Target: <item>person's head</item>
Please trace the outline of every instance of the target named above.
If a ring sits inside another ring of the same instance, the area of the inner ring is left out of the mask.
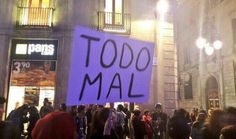
[[[85,106],[84,105],[80,105],[77,107],[77,111],[80,116],[85,116]]]
[[[75,104],[74,106],[71,106],[70,111],[72,113],[76,113],[77,112]]]
[[[144,115],[147,115],[145,116],[149,115],[149,110],[145,110],[144,113]]]
[[[236,139],[236,125],[229,125],[225,126],[225,127],[221,129],[221,138],[219,139]]]
[[[200,113],[204,113],[207,117],[207,111],[202,109],[198,112]]]
[[[39,113],[38,109],[34,106],[30,106],[28,109],[28,111],[30,115],[30,117],[40,118],[39,117]]]
[[[187,113],[187,111],[185,109],[181,108],[177,110],[176,115],[176,116],[185,117],[186,117]]]
[[[214,109],[213,108],[209,108],[211,109],[208,109],[207,114],[208,112],[208,117],[210,117],[211,116]]]
[[[119,104],[117,107],[117,111],[123,111],[124,108],[122,104]]]
[[[161,103],[157,103],[156,105],[155,103],[155,110],[158,112],[162,112],[162,107]]]
[[[15,109],[19,108],[20,104],[18,101],[15,103]]]
[[[44,99],[43,103],[45,107],[46,106],[50,103],[49,102],[48,98],[44,98]]]
[[[68,113],[60,111],[56,111],[48,114],[37,122],[32,132],[32,138],[35,139],[72,139],[76,139],[76,126],[74,121],[71,115]]]
[[[109,116],[109,110],[110,112],[109,108],[105,108],[101,109],[101,110],[99,114],[99,118],[104,124],[106,120],[107,120]]]
[[[51,67],[51,63],[47,61],[45,62],[44,63],[44,67],[43,67],[45,72],[48,73],[49,72]]]
[[[196,112],[195,111],[195,108],[192,108],[191,114],[192,113]]]
[[[197,121],[201,123],[204,123],[206,118],[206,114],[204,113],[199,113],[196,120]]]
[[[4,104],[6,101],[7,100],[3,97],[0,97],[0,105]]]
[[[198,109],[197,108],[193,108],[191,112],[191,115],[197,116],[198,114]]]
[[[129,105],[128,103],[124,103],[124,108],[128,109]]]
[[[27,114],[29,110],[29,105],[27,104],[23,104],[23,105],[16,109],[19,113],[23,115],[27,115]]]
[[[206,124],[207,122],[208,126],[210,129],[215,131],[216,132],[220,132],[221,128],[225,125],[225,120],[224,122],[225,116],[225,112],[223,110],[219,109],[213,109],[210,116],[209,115],[207,119],[206,120]]]
[[[197,109],[199,108],[195,108],[194,114],[197,115],[198,115],[199,110]]]
[[[140,117],[141,113],[141,111],[139,110],[134,110],[133,112],[134,116],[139,117]]]
[[[104,105],[97,105],[97,106],[99,109],[103,109],[104,107]]]
[[[59,110],[62,111],[66,112],[67,107],[65,103],[61,103],[63,104],[60,104]]]
[[[226,123],[232,125],[236,125],[236,108],[234,107],[228,107],[226,110],[226,118],[225,116]]]

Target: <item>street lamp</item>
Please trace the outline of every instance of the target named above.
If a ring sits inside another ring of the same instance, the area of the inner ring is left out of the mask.
[[[156,8],[159,14],[163,14],[167,12],[168,12],[169,6],[168,2],[165,0],[159,0],[159,1],[156,6]]]
[[[212,43],[208,42],[205,38],[199,37],[196,41],[196,46],[200,49],[204,49],[206,54],[208,55],[212,55],[214,52],[214,50],[218,50],[222,48],[223,43],[219,40],[216,40]]]

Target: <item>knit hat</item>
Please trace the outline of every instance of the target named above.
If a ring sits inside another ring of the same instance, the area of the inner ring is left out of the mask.
[[[156,103],[155,106],[155,108],[161,108],[162,106],[162,104],[160,103]]]
[[[43,118],[38,121],[35,126],[32,132],[32,138],[35,139],[71,139],[75,138],[76,132],[76,126],[72,117],[69,113],[64,112],[60,111],[55,111],[57,112],[52,112],[48,114]]]

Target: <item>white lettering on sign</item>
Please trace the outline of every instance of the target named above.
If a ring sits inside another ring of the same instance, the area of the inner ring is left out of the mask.
[[[28,54],[31,55],[31,53],[37,52],[35,53],[41,53],[41,55],[53,55],[54,53],[54,45],[52,44],[29,44],[28,47]]]

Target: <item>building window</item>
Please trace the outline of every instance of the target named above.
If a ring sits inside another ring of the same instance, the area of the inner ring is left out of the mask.
[[[209,8],[213,8],[217,6],[219,4],[223,2],[225,0],[208,0],[208,4]]]
[[[184,98],[187,99],[192,99],[193,98],[192,87],[192,78],[191,74],[188,73],[184,75]]]
[[[233,38],[233,43],[236,44],[236,18],[235,18],[233,19],[232,20],[232,24]]]
[[[53,14],[54,8],[53,4],[54,0],[20,0],[18,4],[17,18],[17,25],[20,26],[27,26],[50,27],[53,25]]]
[[[185,47],[184,52],[184,64],[186,65],[190,64],[190,49],[189,51],[190,48],[189,47]]]
[[[235,92],[236,94],[236,62],[234,60],[233,64],[234,76],[234,80]]]
[[[122,18],[123,10],[123,0],[105,0],[105,13],[106,11],[105,18],[105,24],[118,25],[123,25],[123,16]]]
[[[109,32],[122,33],[130,34],[130,14],[124,13],[124,0],[105,0],[104,9],[104,11],[99,11],[98,14],[98,29],[101,30]]]

